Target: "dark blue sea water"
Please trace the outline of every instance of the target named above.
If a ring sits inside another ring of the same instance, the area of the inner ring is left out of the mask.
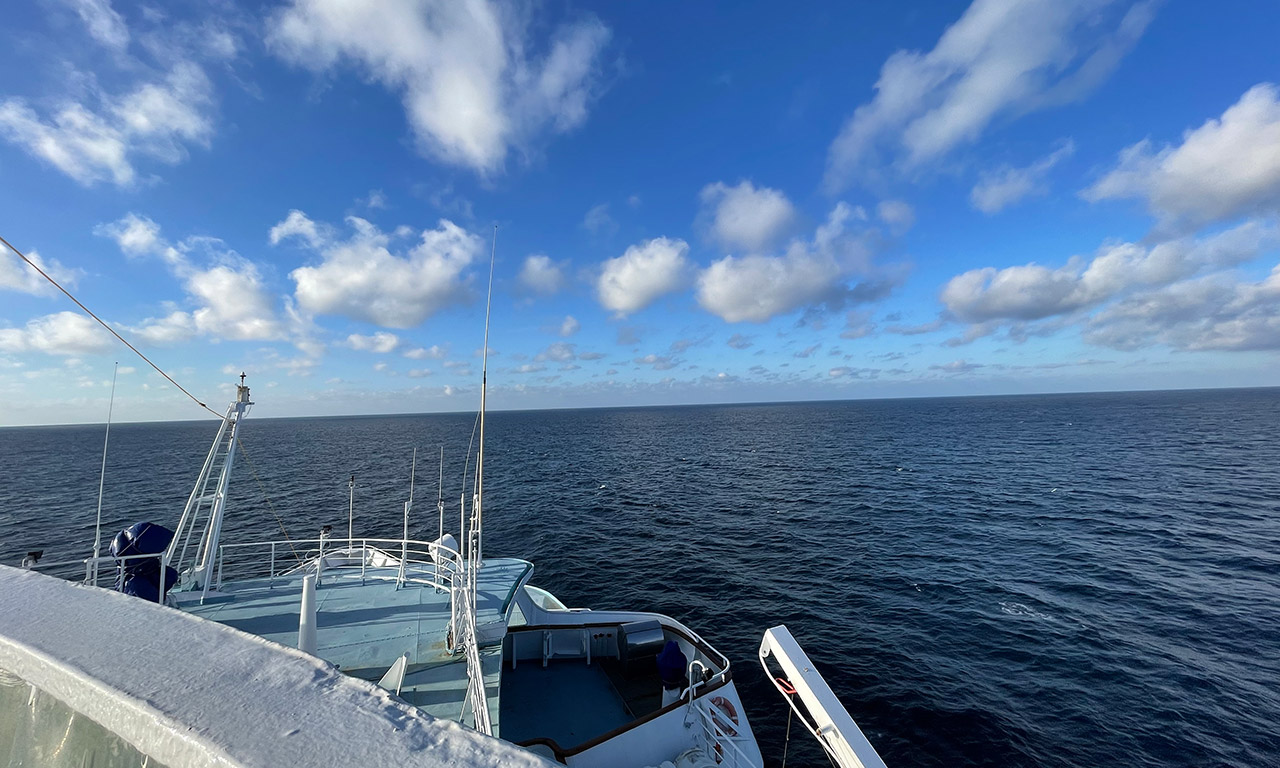
[[[486,554],[523,556],[538,564],[534,580],[574,606],[659,610],[689,624],[729,656],[766,759],[779,760],[786,732],[786,711],[754,660],[761,633],[772,624],[788,624],[890,766],[1262,766],[1280,762],[1280,390],[1268,389],[498,413],[488,419]],[[414,536],[434,537],[439,445],[445,445],[445,492],[455,521],[463,458],[474,417],[453,415],[273,420],[264,401],[244,427],[249,461],[241,460],[225,539],[274,537],[279,528],[272,507],[293,536],[314,536],[322,523],[345,531],[348,476],[355,473],[357,534],[398,536],[413,447],[420,449]],[[91,545],[102,436],[101,426],[0,429],[0,561],[14,565],[28,548],[44,548],[48,559],[81,557]],[[211,422],[113,426],[104,511],[109,532],[143,518],[173,525],[213,435]],[[789,764],[826,764],[805,734],[795,732]]]

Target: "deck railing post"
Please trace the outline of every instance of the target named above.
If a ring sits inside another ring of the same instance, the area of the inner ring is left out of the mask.
[[[276,549],[276,543],[273,541],[271,545],[269,573],[269,589],[272,589],[274,585],[275,567]]]

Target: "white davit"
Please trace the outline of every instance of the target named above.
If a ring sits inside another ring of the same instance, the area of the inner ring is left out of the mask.
[[[766,631],[759,649],[761,663],[773,683],[784,696],[795,713],[816,737],[833,762],[840,768],[886,768],[885,763],[785,626],[781,624]],[[781,676],[772,672],[766,662],[772,657],[783,672]]]

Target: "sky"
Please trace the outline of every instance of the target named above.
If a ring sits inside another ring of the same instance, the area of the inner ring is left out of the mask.
[[[131,3],[124,0],[21,0],[0,26],[0,233],[200,400],[221,412],[244,371],[260,416],[467,411],[478,407],[490,254],[495,254],[488,369],[490,408],[510,409],[1280,385],[1280,4],[1271,1],[977,0],[973,2],[659,3],[451,0]],[[0,425],[104,422],[201,418],[204,412],[12,253],[0,254]]]

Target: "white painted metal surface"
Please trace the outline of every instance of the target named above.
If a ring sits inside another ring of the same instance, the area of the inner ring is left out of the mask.
[[[773,683],[784,696],[801,721],[811,728],[814,735],[837,766],[841,768],[886,768],[883,761],[786,627],[780,625],[766,631],[759,649],[760,662]],[[776,661],[794,694],[771,672],[765,661],[771,657]]]
[[[371,682],[351,678],[317,658],[210,621],[118,593],[75,584],[38,573],[0,565],[0,666],[118,735],[152,759],[171,766],[238,768],[277,766],[417,766],[423,768],[502,766],[533,768],[554,766],[533,753],[449,721],[436,719],[397,700]]]

